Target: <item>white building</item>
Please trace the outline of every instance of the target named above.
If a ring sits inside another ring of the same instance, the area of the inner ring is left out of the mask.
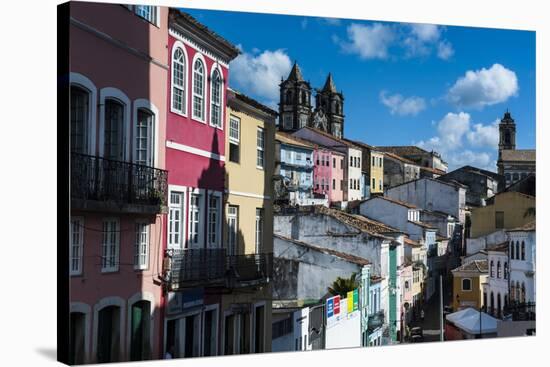
[[[535,279],[536,281],[536,229],[535,220],[522,227],[507,231],[509,236],[510,277],[510,301],[516,303],[535,302],[536,298]]]
[[[458,218],[460,223],[465,223],[466,187],[458,183],[441,181],[431,178],[426,177],[416,180],[407,182],[400,185],[389,188],[385,190],[385,196],[404,202],[412,204],[419,208],[431,211],[438,211]]]
[[[486,312],[498,318],[501,318],[505,307],[508,303],[508,287],[509,275],[508,242],[504,242],[487,250],[487,256],[489,271],[489,275],[483,291],[484,303],[486,310]]]

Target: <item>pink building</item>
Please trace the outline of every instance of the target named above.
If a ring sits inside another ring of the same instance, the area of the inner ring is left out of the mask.
[[[70,126],[71,152],[70,293],[70,364],[140,360],[162,357],[162,317],[163,303],[161,282],[162,272],[162,230],[167,200],[167,174],[165,166],[166,89],[169,63],[166,51],[168,9],[159,7],[73,2],[70,6]]]
[[[313,189],[314,193],[328,196],[329,205],[336,202],[341,202],[344,197],[344,192],[346,183],[344,181],[344,173],[346,162],[346,158],[345,154],[335,151],[319,145],[316,145],[313,155],[314,156]]]
[[[223,199],[226,176],[225,171],[225,135],[228,128],[225,121],[229,71],[228,64],[239,53],[235,47],[187,14],[170,8],[168,30],[167,55],[169,67],[165,106],[167,110],[166,145],[166,166],[169,171],[168,191],[168,215],[165,222],[165,233],[167,296],[164,339],[165,352],[170,352],[174,358],[216,355],[218,350],[220,323],[220,306],[223,285],[213,281],[223,279],[226,264],[225,247],[222,242]]]

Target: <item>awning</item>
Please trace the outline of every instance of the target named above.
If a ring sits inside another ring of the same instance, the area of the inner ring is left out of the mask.
[[[475,335],[480,334],[480,329],[482,334],[496,333],[497,329],[497,319],[487,314],[471,308],[467,308],[447,315],[446,319],[460,329],[470,334],[474,334]]]

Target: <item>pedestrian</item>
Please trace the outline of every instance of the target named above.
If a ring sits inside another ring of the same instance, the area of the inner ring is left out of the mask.
[[[173,359],[174,350],[174,346],[172,344],[172,347],[171,345],[165,354],[164,359]]]
[[[422,323],[424,320],[424,315],[425,317],[424,311],[422,308],[420,316],[421,318]]]

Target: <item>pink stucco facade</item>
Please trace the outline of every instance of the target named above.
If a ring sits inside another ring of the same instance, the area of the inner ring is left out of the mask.
[[[313,189],[316,194],[324,194],[328,196],[329,204],[335,202],[341,202],[344,197],[344,187],[342,187],[342,182],[344,178],[345,156],[344,154],[319,146],[316,146],[314,153],[314,184]]]
[[[135,129],[138,109],[145,109],[152,114],[150,166],[165,169],[166,109],[166,92],[168,61],[166,50],[168,39],[167,24],[168,8],[157,7],[157,24],[153,24],[138,16],[132,9],[121,5],[73,2],[71,6],[70,45],[70,85],[86,91],[88,111],[85,135],[89,143],[85,153],[91,157],[101,157],[103,153],[105,114],[105,100],[114,99],[123,106],[122,144],[124,152],[121,162],[133,162],[136,158]],[[163,300],[160,278],[162,271],[162,230],[165,215],[152,211],[90,210],[72,207],[71,218],[77,220],[71,234],[80,240],[80,268],[70,279],[70,297],[71,317],[78,318],[77,362],[92,363],[99,361],[100,313],[108,308],[117,310],[110,316],[113,327],[112,336],[111,361],[122,361],[131,359],[132,313],[135,305],[147,303],[151,314],[143,316],[149,327],[149,343],[144,342],[143,353],[151,358],[162,358],[162,320]],[[101,268],[104,251],[104,221],[118,222],[117,252],[116,269],[106,270]],[[136,223],[145,223],[148,228],[147,248],[148,256],[145,266],[135,268],[136,234]]]

